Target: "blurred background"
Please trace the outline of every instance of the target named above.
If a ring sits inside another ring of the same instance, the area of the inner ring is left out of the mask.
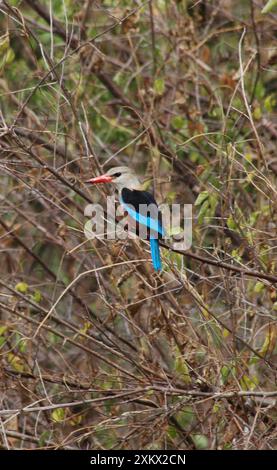
[[[202,0],[95,1],[91,0],[5,1],[0,2],[0,162],[1,167],[0,224],[1,273],[0,288],[0,447],[8,449],[276,449],[276,340],[277,336],[276,253],[276,142],[277,132],[276,109],[276,26],[277,12],[273,2],[258,0]],[[147,191],[153,191],[159,203],[193,204],[193,242],[190,251],[183,253],[161,248],[164,270],[156,275],[152,269],[148,244],[137,239],[124,241],[86,240],[84,208],[90,203],[104,204],[109,187],[88,187],[82,182],[116,165],[127,165],[136,170]]]

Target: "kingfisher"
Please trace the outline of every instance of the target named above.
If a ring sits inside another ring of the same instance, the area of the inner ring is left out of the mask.
[[[161,215],[154,197],[150,192],[142,190],[140,182],[136,174],[128,167],[123,166],[121,167],[113,167],[104,174],[90,179],[85,183],[95,184],[112,183],[115,187],[117,191],[119,201],[124,210],[128,213],[129,218],[135,223],[136,233],[139,234],[141,225],[146,229],[147,237],[150,243],[150,248],[153,267],[155,271],[160,271],[162,268],[159,245],[159,241],[165,234],[161,220]]]

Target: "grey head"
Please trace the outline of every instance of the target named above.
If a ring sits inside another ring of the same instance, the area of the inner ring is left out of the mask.
[[[125,187],[129,189],[135,189],[139,190],[141,187],[140,181],[134,171],[128,167],[124,166],[120,167],[114,167],[110,169],[106,172],[106,175],[111,177],[112,179],[111,183],[112,182],[116,187],[118,191],[120,191]]]

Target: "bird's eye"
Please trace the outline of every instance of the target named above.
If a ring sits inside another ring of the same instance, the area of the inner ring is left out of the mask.
[[[120,177],[121,175],[121,173],[119,172],[117,173],[116,174],[115,172],[114,177]]]

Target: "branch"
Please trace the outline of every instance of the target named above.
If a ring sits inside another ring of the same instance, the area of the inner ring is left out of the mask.
[[[70,152],[60,145],[55,145],[48,142],[40,135],[37,133],[32,129],[30,130],[18,127],[13,128],[18,136],[19,135],[29,140],[35,144],[41,145],[42,146],[48,150],[54,153],[54,151],[64,159],[70,158],[68,159],[72,161],[74,157],[70,154]],[[75,163],[76,167],[78,166]]]
[[[109,393],[108,396],[101,397],[84,400],[80,400],[72,402],[54,404],[43,406],[34,406],[28,405],[24,408],[20,408],[0,411],[0,416],[10,415],[18,413],[40,412],[45,411],[49,411],[61,408],[69,408],[84,405],[101,403],[108,400],[125,398],[128,396],[144,394],[151,391],[166,393],[166,395],[179,395],[191,397],[202,397],[213,400],[242,397],[257,397],[266,398],[277,397],[277,391],[233,391],[213,393],[209,392],[204,392],[192,390],[186,390],[173,388],[161,387],[156,385],[139,388],[133,390],[116,394]],[[46,398],[42,398],[41,400],[46,400]]]
[[[198,255],[193,253],[189,251],[185,251],[176,249],[160,241],[160,245],[168,250],[199,261],[204,264],[212,265],[229,271],[238,273],[252,277],[264,279],[272,283],[277,283],[277,277],[272,274],[259,272],[261,271],[250,270],[236,266],[220,261],[215,260]]]
[[[195,187],[197,181],[193,172],[188,169],[184,163],[177,159],[171,150],[162,140],[157,141],[154,131],[150,128],[148,131],[151,144],[156,145],[167,160],[171,163],[178,173],[182,175],[187,184],[191,189],[194,194],[196,194]],[[123,105],[128,113],[137,120],[142,121],[140,116],[144,112],[130,100],[126,97],[124,93],[108,74],[101,70],[94,69],[92,71],[110,93]],[[29,0],[24,1],[32,8],[50,25],[51,21],[48,10],[37,1]],[[99,35],[94,37],[84,43],[80,43],[78,38],[72,34],[70,38],[69,46],[72,51],[71,55],[75,54],[88,44],[93,44]],[[69,41],[66,31],[58,21],[54,18],[52,18],[53,31],[64,40],[67,42]],[[102,35],[110,31],[119,25],[140,8],[141,8],[141,5],[128,13],[125,17],[120,19],[100,34]],[[40,86],[43,82],[65,59],[64,56],[60,61],[51,67],[44,78],[39,82],[38,86]],[[23,107],[25,106],[28,99],[23,103]],[[79,60],[83,60],[81,56]],[[16,13],[12,10],[14,15]]]

